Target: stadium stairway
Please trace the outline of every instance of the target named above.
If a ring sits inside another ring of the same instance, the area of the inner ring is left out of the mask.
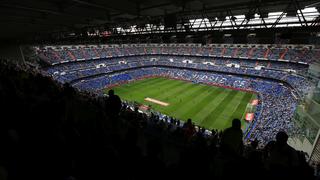
[[[285,56],[288,51],[288,49],[287,47],[284,51],[285,52],[282,52],[281,56],[280,54],[280,59],[284,59]]]

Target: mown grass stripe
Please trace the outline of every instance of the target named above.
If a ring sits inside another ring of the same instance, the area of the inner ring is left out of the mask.
[[[122,96],[126,99],[132,101],[136,101],[143,104],[150,105],[154,108],[152,109],[156,109],[161,112],[165,108],[161,106],[153,103],[151,102],[144,101],[144,98],[147,97],[153,97],[158,94],[162,93],[162,91],[167,89],[171,89],[171,87],[177,86],[183,84],[183,82],[174,80],[167,80],[166,79],[167,83],[162,85],[151,89],[145,88],[140,88],[142,89],[137,91],[133,94],[130,94],[128,98],[128,96]]]
[[[238,91],[230,91],[227,96],[221,101],[221,103],[213,109],[212,110],[208,115],[204,117],[203,121],[200,123],[204,126],[209,126],[209,124],[212,124],[215,120],[216,122],[218,116],[223,113],[223,111],[228,103],[238,94]],[[222,128],[224,127],[220,127],[218,128]]]
[[[214,109],[219,106],[219,105],[224,99],[231,91],[229,90],[224,89],[223,92],[222,92],[219,94],[211,101],[205,106],[196,114],[195,115],[193,119],[194,119],[202,126],[203,126],[202,122],[207,115]]]
[[[175,108],[172,108],[167,111],[167,113],[174,114],[175,111],[177,111],[184,106],[186,102],[188,102],[195,97],[202,91],[207,88],[208,88],[208,86],[200,85],[199,86],[195,86],[191,89],[190,90],[186,90],[177,100],[177,102]]]
[[[136,91],[140,91],[142,87],[144,87],[149,86],[147,87],[153,86],[157,86],[157,85],[165,82],[166,81],[159,79],[155,79],[157,80],[153,80],[152,83],[150,83],[147,81],[144,82],[140,84],[136,85],[135,81],[134,83],[125,84],[120,86],[115,87],[114,90],[119,93],[126,94],[126,93],[130,94],[134,94]]]
[[[223,110],[221,114],[217,116],[215,116],[216,119],[220,119],[218,121],[214,121],[211,125],[208,124],[209,127],[229,127],[230,123],[232,120],[232,116],[233,112],[235,112],[238,107],[241,103],[241,99],[242,101],[244,96],[245,98],[246,93],[242,92],[238,92],[236,96],[233,97],[229,103],[227,103]]]
[[[172,87],[168,88],[162,88],[161,92],[157,94],[155,94],[150,98],[153,98],[158,99],[164,101],[168,101],[169,99],[167,98],[175,94],[182,89],[190,85],[185,83],[186,82],[178,81],[179,83]]]
[[[152,105],[153,109],[156,109],[161,112],[165,114],[171,115],[173,115],[167,112],[169,110],[173,110],[177,107],[179,103],[177,98],[180,96],[184,95],[186,96],[181,98],[181,99],[185,99],[187,96],[186,92],[185,92],[183,93],[182,93],[173,98],[169,99],[163,99],[163,94],[161,94],[158,96],[156,97],[160,97],[158,99],[166,102],[172,104],[170,105],[165,107],[160,105],[155,104],[147,102],[143,102],[143,103],[148,105]],[[181,82],[192,85],[190,88],[186,88],[186,91],[191,92],[195,90],[193,89],[197,89],[201,87],[202,86],[194,86],[192,83],[187,83],[183,81],[181,81]],[[174,94],[171,95],[174,96]],[[175,81],[177,81],[176,79]],[[152,97],[154,97],[153,95]]]
[[[243,92],[235,91],[227,89],[182,81],[163,78],[150,78],[134,81],[114,88],[117,94],[123,99],[131,101],[136,101],[148,105],[152,105],[152,109],[177,118],[183,120],[190,118],[198,125],[203,126],[209,129],[212,127],[216,129],[224,129],[224,126],[228,126],[232,119],[244,113],[246,104],[250,101],[249,95],[243,95]],[[166,107],[149,102],[144,101],[145,96],[168,102],[170,105]],[[229,100],[230,94],[238,94]],[[219,111],[220,115],[219,115],[211,111]],[[228,99],[229,103],[223,104]],[[248,97],[246,99],[242,96]],[[218,116],[217,119],[213,117]]]
[[[129,83],[123,85],[123,87],[140,87],[145,85],[146,84],[152,84],[159,81],[163,81],[165,79],[159,78],[148,78],[146,79],[138,80],[130,82],[127,82]]]
[[[184,120],[188,119],[193,117],[186,117],[186,115],[185,115],[187,111],[190,107],[194,107],[194,105],[198,100],[199,102],[200,98],[204,97],[208,94],[208,90],[212,89],[211,88],[210,86],[203,86],[205,87],[200,90],[197,92],[199,93],[194,96],[189,96],[188,100],[185,100],[185,103],[180,107],[175,110],[172,114],[180,117]]]
[[[153,89],[148,93],[143,93],[143,98],[146,97],[154,98],[160,95],[163,95],[168,94],[173,90],[180,87],[182,85],[184,85],[184,82],[178,81],[173,81],[169,84],[166,84],[158,88],[154,89]],[[143,88],[142,92],[145,91]],[[160,98],[159,100],[161,100]]]
[[[118,95],[124,99],[131,101],[136,101],[142,103],[144,102],[144,97],[149,96],[152,94],[150,93],[154,93],[163,89],[167,88],[173,84],[175,84],[179,82],[169,80],[162,78],[160,78],[160,81],[151,85],[147,85],[136,88],[132,90],[130,87],[123,87],[124,91],[123,89],[122,91],[122,87],[119,87]]]
[[[162,79],[158,78],[150,78],[150,79],[134,80],[136,81],[129,82],[125,84],[122,84],[122,85],[110,88],[107,89],[118,89],[116,88],[121,89],[132,88],[134,89],[145,85],[146,84],[154,83],[158,82],[163,81]]]
[[[139,82],[139,81],[127,84],[120,86],[114,88],[119,90],[126,91],[127,91],[132,93],[136,91],[140,91],[142,87],[143,88],[150,87],[155,87],[164,83],[165,83],[169,82],[164,79],[160,78],[151,78],[153,79],[148,79],[142,83],[137,85],[135,84]]]
[[[197,102],[193,105],[189,107],[186,111],[185,115],[184,116],[185,119],[188,118],[194,117],[199,111],[205,107],[212,101],[220,94],[224,91],[223,90],[222,88],[211,88],[208,94],[204,96],[200,97],[197,98],[198,102]],[[198,121],[197,119],[192,119],[198,124],[199,126]]]
[[[177,88],[173,90],[168,91],[168,92],[163,95],[164,94],[161,94],[155,97],[157,100],[157,98],[161,100],[168,101],[168,102],[171,101],[171,100],[176,98],[177,96],[182,94],[186,92],[189,88],[194,86],[194,84],[190,83],[184,83],[184,84]]]
[[[164,88],[168,88],[176,84],[179,84],[179,82],[173,81],[168,81],[164,79],[160,80],[162,81],[157,81],[157,82],[150,85],[148,85],[134,89],[130,88],[121,88],[120,86],[118,90],[123,91],[118,93],[120,94],[121,92],[124,96],[128,97],[129,94],[129,97],[140,98],[146,96],[147,96],[152,93],[153,93],[157,90],[161,91],[163,87]]]

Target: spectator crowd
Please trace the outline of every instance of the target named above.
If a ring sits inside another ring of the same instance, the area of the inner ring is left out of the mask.
[[[90,60],[114,57],[119,57],[141,55],[180,55],[204,57],[224,57],[229,58],[252,59],[256,60],[261,59],[275,61],[284,60],[292,62],[296,62],[311,63],[318,60],[320,56],[320,52],[319,49],[311,49],[307,47],[297,47],[293,48],[283,47],[235,47],[199,46],[195,47],[189,46],[179,46],[179,44],[173,44],[166,46],[162,46],[162,44],[151,46],[121,46],[117,45],[112,47],[97,46],[77,47],[79,46],[63,47],[58,46],[56,47],[39,48],[38,52],[42,58],[51,64],[61,63],[67,61],[73,61]]]
[[[110,178],[125,179],[159,179],[170,178],[193,179],[205,178],[220,179],[232,178],[247,179],[269,179],[273,178],[296,179],[316,179],[318,169],[310,166],[307,162],[304,153],[295,150],[287,144],[288,136],[284,130],[277,131],[275,136],[260,148],[259,143],[265,139],[259,139],[259,133],[252,137],[249,144],[244,144],[242,140],[244,136],[240,128],[240,120],[234,119],[231,127],[223,131],[213,129],[209,135],[202,127],[196,128],[191,119],[184,123],[172,117],[160,118],[159,114],[147,115],[138,111],[137,107],[131,107],[120,101],[115,92],[110,91],[107,97],[95,93],[81,91],[68,85],[59,83],[38,70],[33,69],[24,64],[16,64],[11,61],[1,60],[0,71],[1,120],[0,129],[1,146],[0,151],[0,178],[5,179],[104,179]],[[261,93],[264,98],[283,100],[288,98],[289,104],[294,102],[287,87],[272,82],[250,79],[245,79],[243,86],[259,89],[267,89]],[[181,78],[186,78],[190,75],[197,77],[196,81],[200,82],[207,78],[219,75],[202,72],[195,73],[188,70],[171,71],[166,68],[158,68],[157,72]],[[118,79],[130,77],[140,72],[128,72],[118,75]],[[286,119],[281,116],[276,118],[283,124]],[[262,116],[269,116],[271,112],[262,112]],[[275,129],[269,123],[262,126]],[[279,95],[273,98],[272,93]],[[237,77],[230,77],[231,81]],[[268,122],[276,120],[270,118]],[[264,121],[255,126],[260,126]],[[151,68],[147,71],[155,70]],[[293,108],[289,105],[288,109]]]

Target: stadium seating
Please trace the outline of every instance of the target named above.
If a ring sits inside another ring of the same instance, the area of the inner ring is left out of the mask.
[[[67,61],[80,60],[90,60],[99,58],[116,57],[128,56],[145,55],[167,55],[206,56],[238,58],[259,59],[265,59],[275,61],[281,60],[285,60],[294,62],[298,62],[311,63],[318,60],[320,56],[319,50],[315,49],[299,48],[301,49],[281,48],[277,47],[265,48],[261,47],[257,48],[239,47],[223,47],[225,48],[217,47],[147,47],[112,47],[106,48],[90,47],[85,48],[71,49],[66,48],[58,50],[54,50],[51,48],[44,50],[39,50],[39,54],[43,57],[48,57],[46,58],[42,58],[51,64],[54,63],[59,63]]]
[[[71,83],[81,91],[99,92],[101,89],[121,83],[150,76],[165,76],[204,83],[212,83],[235,88],[241,88],[257,92],[261,101],[264,102],[264,108],[259,107],[254,120],[251,126],[247,131],[247,140],[258,139],[263,144],[267,143],[280,130],[285,129],[294,132],[292,124],[290,120],[297,102],[289,92],[297,93],[301,96],[306,95],[310,89],[310,83],[303,77],[293,74],[287,72],[288,69],[302,74],[306,72],[307,66],[303,64],[298,64],[296,57],[301,51],[288,49],[274,48],[245,48],[247,47],[227,48],[213,47],[209,48],[187,47],[128,47],[126,48],[118,47],[112,48],[83,48],[75,49],[66,53],[70,57],[76,57],[76,59],[85,59],[89,60],[75,63],[63,63],[47,68],[46,71],[56,80],[62,83]],[[242,76],[238,77],[243,84],[234,84],[237,78],[233,77],[233,79],[222,73],[230,73],[240,75],[249,75],[277,80],[288,83],[293,89],[284,88],[276,83],[266,79],[262,82],[253,79],[248,81]],[[286,112],[283,121],[277,121],[277,118],[281,112]],[[278,59],[293,58],[292,63],[282,62]],[[174,70],[169,73],[168,67],[173,68],[189,68],[184,70]],[[126,72],[133,68],[140,68],[126,73],[114,74],[115,71]],[[204,70],[209,71],[204,75],[195,70]],[[50,48],[51,56],[55,61],[57,58]],[[303,53],[309,53],[312,52],[304,48]],[[287,101],[288,106],[284,106],[280,103]],[[205,56],[217,56],[211,59]],[[257,60],[260,59],[269,59],[272,61],[261,60]],[[279,98],[278,95],[282,96],[286,98]],[[194,55],[192,56],[181,56],[183,55]],[[186,61],[191,61],[191,63],[186,63]],[[98,76],[95,78],[90,78],[93,76]],[[172,72],[180,72],[177,74]]]
[[[85,79],[74,84],[75,89],[66,84],[62,85],[24,64],[10,64],[14,61],[8,61],[0,60],[1,87],[0,100],[2,120],[0,137],[2,141],[1,154],[1,167],[7,174],[10,179],[41,179],[48,176],[49,179],[106,179],[112,176],[123,179],[163,179],[168,177],[188,179],[205,178],[211,177],[215,179],[238,178],[254,179],[258,177],[264,179],[276,178],[293,179],[314,179],[313,170],[307,163],[304,153],[295,150],[286,144],[287,136],[281,129],[290,130],[295,128],[290,119],[297,101],[293,96],[290,88],[271,80],[261,79],[194,70],[180,69],[173,67],[148,67],[128,70]],[[129,102],[122,102],[119,114],[112,114],[111,110],[115,102],[111,101],[112,94],[108,97],[95,90],[107,85],[140,78],[149,75],[158,75],[189,80],[200,83],[217,83],[222,85],[253,90],[259,93],[259,98],[263,102],[257,107],[256,116],[261,117],[254,121],[246,138],[251,140],[249,144],[244,144],[236,140],[243,137],[241,133],[235,136],[239,129],[235,120],[234,125],[223,132],[214,129],[209,131],[201,127],[196,127],[191,120],[185,122],[154,112],[149,115],[139,112],[137,108]],[[233,148],[227,144],[240,143],[239,147]],[[234,135],[232,139],[228,139],[228,132]],[[89,90],[89,94],[76,89]]]
[[[288,129],[291,133],[294,126],[290,120],[293,114],[297,102],[291,93],[291,90],[274,82],[270,81],[255,80],[254,78],[246,78],[221,74],[188,70],[182,70],[166,68],[142,68],[142,69],[126,71],[120,74],[108,75],[79,82],[74,86],[80,90],[90,90],[94,89],[95,92],[102,90],[109,86],[131,80],[140,79],[144,77],[157,76],[161,76],[191,81],[197,83],[213,84],[222,86],[242,89],[256,92],[260,94],[260,99],[264,104],[265,107],[261,110],[263,112],[255,112],[256,114],[254,122],[265,128],[257,130],[253,127],[254,133],[248,132],[248,140],[258,139],[263,144],[269,142],[269,140],[274,138],[276,133],[280,130]],[[282,114],[282,118],[278,120],[279,114]],[[263,125],[264,124],[269,124],[269,126]],[[256,126],[253,123],[252,126]],[[95,82],[95,84],[91,83]]]
[[[149,77],[160,76],[207,84],[239,89],[256,92],[261,103],[257,106],[252,123],[245,131],[245,142],[258,141],[261,146],[267,145],[280,131],[287,131],[291,137],[301,133],[291,120],[296,107],[299,102],[299,98],[305,96],[311,89],[311,83],[302,76],[307,72],[308,64],[314,62],[319,55],[316,49],[311,50],[306,48],[300,49],[273,47],[187,47],[166,46],[160,47],[155,46],[137,47],[116,47],[93,47],[67,48],[57,50],[49,49],[38,52],[40,58],[52,65],[47,67],[44,74],[63,84],[69,83],[79,91],[103,96],[103,89],[127,82]],[[173,117],[169,117],[158,112],[153,112],[157,118],[152,117],[149,123],[154,121],[159,122],[164,121],[175,128],[182,127],[184,123]],[[212,137],[210,130],[204,130],[205,136]],[[134,108],[133,102],[125,102],[126,106]],[[170,124],[170,119],[176,121],[174,125]]]
[[[308,90],[309,84],[303,77],[288,73],[284,71],[278,71],[268,68],[267,66],[277,69],[291,69],[300,72],[307,71],[302,65],[292,64],[284,64],[281,62],[275,62],[271,63],[263,62],[252,62],[252,60],[242,61],[244,60],[226,60],[216,59],[215,62],[216,66],[204,64],[202,63],[208,61],[204,58],[188,58],[198,63],[183,63],[187,58],[177,56],[138,56],[136,57],[128,57],[120,59],[110,59],[95,61],[87,61],[70,64],[63,64],[49,68],[47,71],[52,74],[55,79],[64,80],[60,82],[71,82],[81,77],[91,76],[103,73],[137,67],[148,66],[169,66],[193,68],[222,72],[233,73],[245,75],[253,75],[268,78],[272,78],[282,80],[288,83],[304,96]],[[238,68],[228,67],[227,64],[242,64],[243,68]],[[258,70],[254,68],[257,64],[266,68]],[[106,67],[98,67],[99,64],[104,64]],[[119,61],[125,61],[126,63],[119,64]],[[157,59],[157,61],[149,61],[152,59]],[[62,73],[64,77],[60,78]]]

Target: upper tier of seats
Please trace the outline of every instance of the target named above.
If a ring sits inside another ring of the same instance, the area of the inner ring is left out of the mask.
[[[293,48],[285,47],[272,47],[268,46],[246,47],[242,46],[238,47],[231,47],[231,45],[227,47],[207,46],[196,45],[192,46],[172,45],[166,45],[156,44],[158,45],[147,46],[149,45],[141,46],[116,46],[118,45],[110,46],[71,46],[51,47],[37,48],[40,58],[51,64],[56,64],[71,61],[75,61],[96,59],[125,56],[144,55],[176,55],[222,57],[231,58],[256,59],[260,59],[278,61],[285,61],[305,63],[309,64],[320,59],[320,49],[312,49],[308,47],[297,47]]]
[[[229,67],[225,64],[214,61],[216,64],[216,66],[205,64],[204,65],[202,60],[197,58],[189,58],[195,63],[183,63],[184,58],[177,56],[148,56],[138,57],[134,57],[118,58],[101,60],[97,61],[84,61],[76,63],[71,63],[63,64],[52,66],[46,69],[46,72],[59,82],[64,83],[69,83],[78,79],[108,73],[115,71],[121,71],[127,69],[148,66],[167,66],[185,68],[190,68],[202,70],[207,70],[226,73],[233,73],[242,75],[246,75],[259,76],[259,77],[276,79],[284,81],[288,83],[298,91],[301,95],[305,95],[309,90],[310,85],[308,81],[304,78],[300,76],[296,76],[295,74],[288,73],[285,71],[270,69],[256,69],[251,67],[245,68],[243,67],[239,68]],[[292,68],[300,71],[299,68],[293,67],[291,66],[287,68]],[[273,62],[269,64],[277,63],[271,66],[276,66],[280,63]],[[151,61],[152,58],[157,60],[155,61]],[[228,63],[232,63],[231,61]]]

